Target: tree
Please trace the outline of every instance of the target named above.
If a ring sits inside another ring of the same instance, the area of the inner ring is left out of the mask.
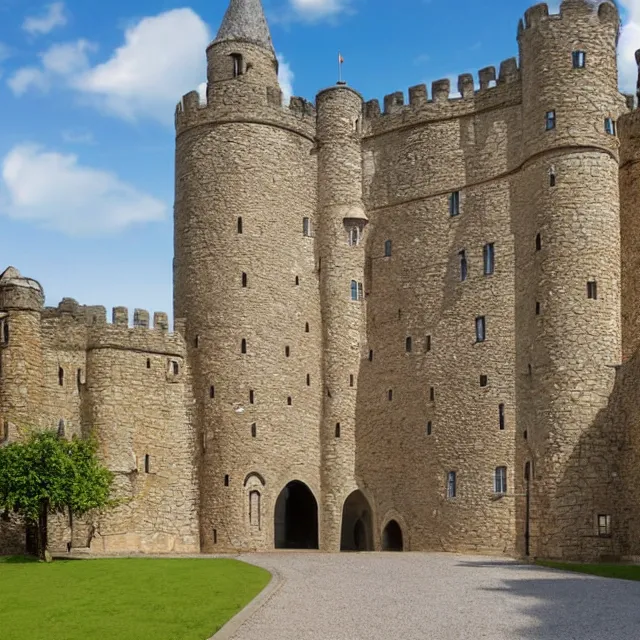
[[[0,512],[13,512],[23,517],[26,523],[37,532],[37,547],[39,559],[45,559],[47,547],[47,513],[52,512],[71,513],[82,515],[93,509],[99,509],[110,505],[110,490],[114,475],[97,460],[97,441],[92,438],[67,440],[50,431],[30,434],[24,441],[13,443],[0,449]]]

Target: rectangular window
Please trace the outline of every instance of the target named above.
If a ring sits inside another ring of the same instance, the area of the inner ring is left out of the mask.
[[[9,340],[9,327],[8,320],[0,320],[0,344],[8,344]]]
[[[358,285],[357,281],[353,280],[351,282],[351,300],[354,301],[358,301]]]
[[[449,213],[451,217],[454,217],[460,214],[460,191],[454,191],[449,196]]]
[[[386,240],[384,244],[384,257],[390,257],[392,254],[392,241],[390,240]]]
[[[494,488],[494,492],[498,494],[503,494],[507,493],[507,467],[499,467],[495,469]]]
[[[482,387],[486,387],[488,384],[488,376],[486,375],[480,375],[480,386]]]
[[[589,299],[594,299],[595,301],[598,297],[597,286],[597,282],[595,281],[589,281],[587,284],[587,294]]]
[[[428,436],[432,435],[432,423],[433,422],[429,421],[427,423],[427,434]]]
[[[597,516],[598,524],[598,536],[603,537],[611,537],[611,515],[602,514]]]
[[[303,221],[303,235],[306,237],[311,237],[312,233],[311,226],[311,222],[310,218],[304,216]]]
[[[355,246],[359,245],[360,241],[360,231],[358,227],[352,227],[349,233],[349,245],[351,246]]]
[[[456,478],[456,471],[449,471],[447,479],[447,498],[455,498],[457,493]]]
[[[239,76],[243,73],[242,65],[243,59],[240,54],[230,54],[233,62],[233,77],[235,78]]]
[[[480,317],[477,317],[475,322],[476,330],[476,342],[484,342],[486,338],[486,321],[484,316]]]
[[[145,473],[150,473],[150,456],[147,454],[146,453],[144,460]]]
[[[556,128],[556,112],[554,111],[549,111],[548,113],[547,111],[545,118],[545,122],[546,130],[548,131]]]
[[[364,299],[363,286],[363,285],[360,281],[358,284],[358,300],[360,300],[360,301]]]
[[[412,339],[411,337],[407,337],[405,343],[405,348],[407,353],[410,353],[412,350]]]
[[[460,281],[466,281],[468,274],[468,266],[465,249],[458,252],[460,267]]]
[[[435,389],[434,387],[430,387],[430,401],[433,402],[435,401]]]
[[[484,271],[484,275],[491,275],[494,273],[495,261],[494,255],[495,255],[494,247],[494,243],[489,243],[484,245],[483,253]]]
[[[616,121],[611,118],[606,118],[605,121],[604,125],[605,131],[607,134],[615,136],[616,134]]]
[[[250,404],[254,404],[254,392],[255,391],[251,390],[249,392],[249,402]]]
[[[500,430],[504,430],[505,428],[505,405],[500,403],[499,408],[499,426]]]
[[[350,387],[354,387],[354,376],[355,375],[351,374],[350,375],[349,381]]]
[[[432,347],[431,340],[431,335],[427,335],[425,341],[425,350],[426,352],[430,352]]]
[[[586,53],[583,51],[574,51],[572,54],[573,64],[573,68],[576,69],[581,68],[585,68],[586,64]]]

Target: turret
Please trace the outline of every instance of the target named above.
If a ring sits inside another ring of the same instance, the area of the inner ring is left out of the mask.
[[[43,373],[44,365],[42,353],[41,316],[44,300],[44,294],[41,286],[37,281],[23,277],[17,269],[10,267],[0,275],[0,441],[17,438],[19,428],[40,426],[40,415],[43,397]]]
[[[322,392],[320,371],[321,325],[315,254],[316,162],[311,114],[282,107],[277,77],[277,63],[260,0],[232,0],[217,36],[208,49],[209,81],[207,105],[199,106],[190,93],[178,107],[177,128],[174,286],[174,315],[185,329],[196,404],[195,418],[200,442],[201,534],[203,550],[271,549],[275,546],[318,546],[317,503],[320,499],[319,430]]]
[[[345,500],[357,487],[355,476],[356,397],[364,331],[365,306],[364,291],[365,235],[367,222],[362,199],[361,124],[363,115],[363,100],[357,92],[342,84],[321,92],[317,97],[318,173],[318,208],[319,216],[318,255],[321,260],[320,291],[323,314],[323,372],[325,389],[321,430],[323,505],[323,548],[328,551],[339,551],[341,543],[342,510]],[[355,549],[354,527],[345,522],[343,547]],[[372,532],[367,532],[367,538],[371,539]]]
[[[616,53],[619,19],[615,7],[609,2],[598,4],[585,0],[563,0],[559,15],[550,15],[546,5],[537,5],[528,10],[518,32],[523,86],[522,119],[522,170],[514,181],[513,200],[516,235],[517,302],[516,309],[518,424],[517,442],[519,494],[529,494],[529,527],[523,501],[520,513],[518,540],[521,549],[537,556],[566,557],[570,552],[597,555],[605,550],[596,534],[597,507],[588,500],[588,480],[584,473],[587,452],[580,448],[581,440],[607,402],[621,356],[620,315],[620,263],[617,119],[624,109],[624,100],[617,91]]]

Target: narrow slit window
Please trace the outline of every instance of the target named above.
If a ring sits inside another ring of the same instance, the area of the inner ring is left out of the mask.
[[[215,388],[212,384],[212,386],[210,386],[209,394],[211,399],[214,399],[215,397]]]
[[[310,331],[310,326],[308,322],[306,323],[305,324],[305,333],[309,333]]]
[[[432,347],[432,342],[431,335],[427,335],[425,341],[425,350],[426,352],[430,352]]]
[[[358,301],[358,285],[357,281],[353,280],[351,282],[351,300],[354,301]]]
[[[287,358],[290,357],[290,348],[291,347],[287,346],[285,348],[285,355]]]
[[[616,130],[617,129],[615,120],[609,117],[605,119],[604,127],[605,131],[608,135],[616,136]]]
[[[242,354],[246,354],[247,352],[247,340],[243,338],[241,342],[241,352]]]
[[[503,466],[495,468],[494,485],[494,492],[497,494],[507,494],[507,468]]]
[[[430,397],[430,401],[433,402],[435,401],[435,389],[432,385],[430,388],[430,392],[429,397]]]
[[[173,360],[172,365],[173,375],[176,375],[176,377],[179,373],[179,366],[178,362],[174,361]]]
[[[58,374],[58,380],[59,386],[63,386],[64,384],[64,369],[61,367],[59,367]]]
[[[477,317],[475,322],[476,328],[476,342],[480,343],[486,341],[486,320],[484,316],[480,316],[482,317]]]
[[[578,50],[572,52],[572,56],[573,66],[574,69],[580,69],[586,67],[586,52]]]
[[[359,245],[360,241],[360,232],[358,227],[352,227],[349,233],[349,242],[350,246],[355,246]]]
[[[243,234],[243,219],[242,217],[238,217],[237,220],[237,233],[239,234]]]
[[[242,287],[247,289],[248,279],[247,275],[244,271],[242,274]]]
[[[341,434],[341,427],[340,423],[336,423],[335,430],[335,436],[336,438],[340,438]]]
[[[148,454],[146,454],[144,459],[144,463],[145,473],[149,474],[150,472],[150,455]]]
[[[540,315],[541,311],[541,304],[538,300],[536,303],[535,310],[536,315]]]
[[[146,363],[146,368],[149,369],[151,368],[151,362],[150,358],[147,358]]]
[[[197,348],[199,347],[199,336],[196,335],[194,339],[194,347]]]
[[[455,471],[449,471],[447,479],[447,498],[455,498],[457,494],[457,479]]]
[[[499,429],[504,431],[505,427],[505,405],[503,404],[499,404]]]
[[[374,354],[373,350],[370,350],[369,352],[369,356],[368,358],[371,363],[373,360]]]
[[[536,235],[535,244],[536,251],[540,251],[542,247],[542,243],[541,234],[539,233]]]
[[[254,390],[251,389],[249,392],[249,402],[250,404],[254,404],[255,397]]]
[[[597,282],[595,281],[589,281],[587,284],[587,293],[588,299],[598,300]]]
[[[254,438],[256,437],[257,433],[257,425],[256,423],[252,423],[251,426],[251,437]]]
[[[389,389],[391,390],[388,390],[388,400],[391,401],[392,401],[393,397],[393,390]]]
[[[292,398],[290,395],[287,399],[287,404],[288,406],[292,406]]]
[[[230,477],[228,474],[224,476],[224,486],[228,487],[230,484]]]
[[[427,422],[427,427],[426,432],[427,430],[427,435],[430,436],[432,435],[432,422],[430,421]]]
[[[486,387],[488,384],[488,376],[486,375],[480,375],[480,387]]]
[[[77,384],[78,390],[82,390],[81,389],[83,382],[83,371],[80,367],[77,371]]]
[[[545,118],[545,127],[547,131],[555,129],[556,125],[556,114],[555,110],[546,112]]]
[[[390,257],[392,254],[392,241],[390,240],[386,240],[384,244],[384,257]]]
[[[9,340],[9,324],[8,320],[4,320],[0,322],[1,326],[0,339],[2,342],[2,344],[8,344]]]
[[[454,217],[460,214],[460,191],[456,191],[449,194],[449,213],[451,217]]]
[[[411,337],[407,337],[405,341],[405,349],[407,353],[413,352],[412,351],[412,339]]]
[[[231,54],[232,61],[233,67],[233,76],[234,78],[238,77],[243,74],[243,59],[242,55],[234,53],[235,54]]]
[[[468,264],[465,250],[461,250],[458,254],[459,258],[460,280],[462,282],[466,281],[468,274]]]
[[[306,384],[308,387],[311,386],[311,378],[310,374],[307,374],[306,377]]]
[[[484,271],[484,275],[493,275],[495,268],[495,249],[493,243],[488,243],[484,245],[483,252]]]
[[[557,182],[555,172],[552,170],[550,170],[549,175],[549,183],[550,187],[555,187]]]
[[[295,285],[298,286],[299,286],[300,280],[299,281],[299,276],[296,276],[295,279]]]
[[[349,382],[350,387],[354,387],[354,375],[350,373]]]
[[[213,544],[217,544],[217,529],[213,529]]]
[[[311,237],[312,233],[311,225],[311,221],[309,217],[304,217],[303,220],[303,236],[307,237]]]

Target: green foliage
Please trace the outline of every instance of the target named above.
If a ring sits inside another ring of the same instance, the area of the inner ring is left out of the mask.
[[[539,561],[535,564],[549,568],[582,573],[596,576],[629,580],[640,581],[640,566],[636,565],[610,564],[593,564],[565,563],[549,561]]]
[[[2,599],[0,610],[0,637],[4,640],[83,640],[94,638],[102,640],[203,640],[211,636],[264,588],[271,577],[264,569],[230,559],[137,559],[59,560],[52,564],[25,563],[20,558],[10,563],[0,562],[0,592]]]
[[[69,509],[78,516],[92,509],[108,506],[110,489],[113,477],[111,473],[100,464],[96,456],[97,444],[95,440],[74,439],[70,441],[60,438],[55,432],[47,431],[29,435],[24,441],[13,443],[0,449],[0,511],[16,512],[32,523],[36,523],[43,505],[54,511],[65,511]]]

